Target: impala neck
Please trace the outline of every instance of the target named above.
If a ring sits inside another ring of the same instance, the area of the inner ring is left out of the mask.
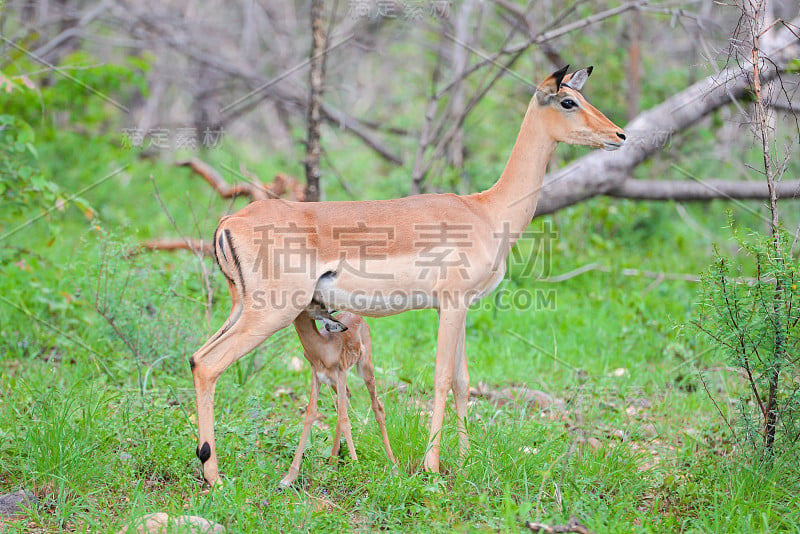
[[[547,166],[556,146],[556,142],[546,131],[535,102],[531,102],[521,126],[517,139],[505,168],[498,181],[488,190],[480,194],[486,203],[496,231],[510,238],[509,248],[529,225],[533,217],[540,193]]]

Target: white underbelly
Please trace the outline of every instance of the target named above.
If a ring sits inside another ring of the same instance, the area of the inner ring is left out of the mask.
[[[398,314],[409,310],[439,308],[464,308],[472,305],[494,290],[502,281],[505,271],[505,261],[496,270],[478,284],[460,284],[450,287],[442,281],[393,280],[389,282],[354,278],[346,275],[342,277],[333,273],[319,279],[314,294],[314,300],[330,311],[346,311],[365,316],[380,317]]]
[[[330,282],[321,280],[318,284],[313,299],[323,304],[328,310],[347,311],[365,316],[380,317],[394,315],[408,310],[434,308],[438,307],[438,301],[427,291],[420,289],[404,289],[384,287],[372,287],[366,286],[359,289],[345,289],[338,287],[334,280]]]

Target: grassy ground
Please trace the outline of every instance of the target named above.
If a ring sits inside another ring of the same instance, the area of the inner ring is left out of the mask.
[[[468,316],[467,347],[473,386],[469,425],[471,453],[459,463],[452,409],[446,416],[441,476],[421,473],[432,390],[436,314],[427,310],[371,321],[378,387],[386,407],[388,432],[401,469],[392,476],[363,384],[353,375],[351,410],[360,462],[328,463],[335,410],[326,388],[320,406],[327,419],[313,431],[296,487],[279,492],[276,485],[289,466],[299,435],[310,378],[307,364],[296,368],[301,352],[294,331],[283,331],[224,373],[216,391],[217,445],[224,484],[211,490],[204,487],[195,453],[196,433],[189,356],[226,317],[228,302],[220,273],[206,260],[214,302],[209,316],[202,264],[190,254],[125,256],[130,245],[138,239],[171,231],[148,181],[140,179],[136,196],[144,201],[123,212],[119,190],[99,188],[92,199],[106,225],[72,220],[54,234],[35,225],[21,233],[21,242],[51,244],[23,249],[4,267],[0,380],[0,493],[25,488],[34,491],[42,504],[17,517],[3,519],[2,532],[114,532],[150,512],[199,515],[225,525],[230,532],[303,531],[521,531],[526,520],[562,525],[573,515],[595,532],[798,532],[800,519],[796,498],[800,468],[795,457],[779,457],[769,466],[743,459],[717,410],[732,414],[743,383],[689,326],[701,291],[698,283],[652,273],[698,274],[711,263],[713,242],[730,249],[724,204],[686,207],[596,199],[533,224],[532,235],[554,232],[544,248],[530,239],[519,245],[507,281]],[[206,235],[225,206],[215,201],[186,203],[187,187],[194,198],[211,198],[185,174],[157,165],[149,170],[178,223]],[[755,204],[734,207],[738,219],[756,225]],[[589,264],[594,268],[559,282],[545,281]],[[546,393],[545,405],[525,397],[527,388]]]

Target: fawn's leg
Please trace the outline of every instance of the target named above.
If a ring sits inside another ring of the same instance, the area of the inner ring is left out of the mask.
[[[358,372],[363,379],[370,394],[372,409],[379,427],[382,437],[386,453],[391,463],[396,464],[395,458],[391,448],[385,422],[385,412],[382,404],[377,396],[375,379],[374,374],[374,367],[371,358],[370,349],[366,348],[366,354],[362,358],[358,365]]]
[[[304,420],[304,425],[301,434],[297,450],[289,470],[280,483],[281,486],[289,486],[295,481],[298,475],[307,439],[313,424],[319,416],[318,407],[318,397],[320,386],[320,382],[316,373],[312,368],[312,383],[309,401]]]
[[[336,374],[335,380],[337,385],[336,389],[337,401],[337,420],[333,446],[332,451],[332,462],[338,456],[339,452],[341,436],[343,434],[352,460],[357,460],[356,452],[353,443],[351,431],[351,426],[348,414],[348,391],[346,383],[347,373],[345,370],[339,370]]]

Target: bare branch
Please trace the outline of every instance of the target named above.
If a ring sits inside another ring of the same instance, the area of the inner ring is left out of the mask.
[[[436,116],[436,112],[442,93],[437,91],[436,88],[441,75],[441,67],[443,60],[444,48],[444,39],[442,35],[438,46],[435,65],[431,75],[431,80],[430,95],[427,103],[424,120],[418,143],[413,166],[411,180],[410,194],[414,195],[422,192],[423,188],[423,182],[429,168],[425,163],[425,154],[431,143],[435,140],[433,132]]]
[[[204,240],[188,238],[160,238],[146,241],[140,246],[146,250],[157,251],[189,250],[197,254],[201,254],[209,257],[213,255],[212,243]]]
[[[257,177],[242,168],[241,173],[252,181],[233,185],[228,184],[219,172],[208,164],[196,158],[188,160],[176,162],[176,166],[185,166],[191,168],[197,175],[201,177],[223,198],[249,197],[251,201],[261,200],[269,198],[286,198],[290,200],[301,201],[305,200],[305,187],[295,178],[286,174],[278,173],[272,182],[266,185]],[[128,251],[129,256],[136,255],[144,250],[160,251],[190,250],[199,256],[204,255],[209,256],[213,254],[212,244],[204,240],[185,237],[177,238],[157,238],[146,241],[136,249]],[[157,199],[169,218],[174,228],[178,230],[176,225],[156,190]]]
[[[641,90],[641,57],[642,53],[643,29],[644,24],[642,14],[642,9],[633,9],[632,18],[630,25],[629,47],[628,72],[626,73],[627,95],[626,101],[627,105],[626,116],[627,120],[632,120],[640,112]]]
[[[369,147],[385,160],[396,165],[401,165],[404,163],[402,157],[394,153],[379,139],[369,131],[369,125],[328,104],[322,103],[321,110],[324,118],[333,126],[348,130],[354,135],[363,141]]]
[[[560,283],[592,271],[619,274],[623,276],[652,278],[658,280],[676,280],[692,282],[699,282],[701,278],[696,275],[691,274],[660,272],[636,269],[626,268],[619,271],[613,271],[608,267],[596,262],[592,262],[562,274],[546,278],[536,279],[540,283]]]
[[[768,104],[771,108],[782,111],[788,112],[793,114],[798,112],[798,108],[797,104],[793,104],[792,100],[775,100]]]
[[[219,172],[204,162],[196,158],[192,159],[176,162],[176,166],[185,166],[191,168],[195,173],[203,178],[222,198],[234,198],[240,196],[245,196],[249,197],[253,200],[262,200],[270,197],[263,184],[249,183],[243,183],[231,185],[226,182]]]
[[[552,40],[574,31],[582,29],[604,20],[618,15],[632,9],[643,7],[647,3],[642,0],[638,0],[625,3],[617,7],[602,11],[556,29],[541,33],[534,39],[534,44],[538,44]]]
[[[174,28],[168,27],[165,22],[158,17],[146,11],[136,11],[133,4],[126,4],[141,25],[148,29],[148,36],[161,42],[196,63],[232,77],[243,82],[250,89],[249,93],[221,109],[213,122],[218,125],[226,124],[251,111],[265,100],[270,100],[284,105],[288,109],[296,113],[307,114],[307,101],[296,90],[285,87],[280,83],[289,75],[306,67],[308,60],[284,71],[278,76],[270,80],[265,80],[252,66],[244,64],[235,58],[221,56],[210,50],[204,49],[189,40],[175,35]],[[370,132],[368,126],[362,123],[356,118],[330,104],[322,103],[320,110],[323,118],[333,126],[348,130],[374,150],[384,159],[396,165],[402,165],[402,158],[395,154]],[[351,34],[328,46],[328,51],[351,42],[356,37]]]
[[[63,31],[54,38],[44,45],[36,49],[33,54],[39,57],[44,57],[52,52],[65,43],[80,37],[83,29],[103,13],[111,4],[111,0],[103,0],[85,11],[78,19],[74,25]]]
[[[604,194],[616,197],[640,200],[706,201],[714,199],[769,199],[769,190],[765,182],[747,181],[734,181],[721,179],[685,180],[640,180],[629,178]],[[776,183],[776,195],[781,198],[800,198],[800,180],[793,180]]]

